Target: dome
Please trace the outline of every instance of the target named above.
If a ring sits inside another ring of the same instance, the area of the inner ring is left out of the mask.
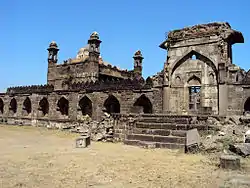
[[[56,47],[57,49],[57,43],[54,41],[52,41],[49,46],[52,47]]]
[[[87,46],[80,48],[77,54],[76,58],[79,59],[86,57],[89,55],[89,49],[88,44]]]
[[[99,34],[95,31],[91,34],[90,38],[93,39],[99,39]]]

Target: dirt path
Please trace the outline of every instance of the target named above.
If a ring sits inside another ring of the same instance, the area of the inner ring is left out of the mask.
[[[210,160],[207,156],[197,155],[188,155],[173,151],[161,149],[148,150],[121,144],[105,143],[96,143],[92,142],[90,148],[80,149],[75,148],[74,139],[78,136],[64,132],[47,130],[42,128],[6,126],[0,126],[0,187],[5,188],[12,187],[47,188],[68,187],[66,188],[102,187],[109,188],[113,187],[117,188],[124,187],[129,188],[142,187],[140,188],[150,187],[154,188],[161,187],[209,187],[214,188],[223,185],[224,180],[230,176],[238,174],[250,174],[250,160],[244,160],[244,169],[240,171],[223,171],[216,167],[217,160]]]

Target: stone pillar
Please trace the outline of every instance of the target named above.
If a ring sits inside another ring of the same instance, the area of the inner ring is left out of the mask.
[[[224,63],[220,63],[219,66],[219,105],[218,103],[219,109],[219,115],[227,115],[228,101],[228,87],[226,83],[226,67]]]
[[[163,113],[165,114],[169,112],[170,111],[169,107],[170,93],[170,88],[168,86],[164,86],[163,89]]]

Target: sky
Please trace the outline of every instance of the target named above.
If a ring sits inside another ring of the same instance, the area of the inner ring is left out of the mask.
[[[161,71],[166,60],[167,52],[159,47],[160,43],[164,41],[166,32],[188,26],[205,23],[218,21],[223,22],[229,22],[232,28],[242,32],[245,40],[245,44],[235,44],[233,47],[233,63],[238,65],[246,70],[250,69],[250,59],[248,56],[250,53],[250,0],[211,0],[207,1],[197,0],[157,0],[153,1],[139,0],[88,0],[44,0],[40,1],[32,0],[0,0],[0,61],[1,69],[0,92],[4,92],[9,87],[23,85],[37,85],[46,84],[47,74],[47,50],[48,46],[51,41],[56,41],[60,49],[58,64],[69,58],[75,57],[79,49],[85,46],[90,35],[94,31],[98,32],[102,41],[101,46],[101,55],[104,60],[114,65],[128,70],[133,68],[133,56],[136,50],[141,50],[144,57],[143,66],[143,74],[144,78]]]

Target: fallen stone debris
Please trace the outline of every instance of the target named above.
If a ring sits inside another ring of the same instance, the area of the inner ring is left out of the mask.
[[[250,118],[233,116],[233,117],[228,118],[224,119],[218,119],[211,117],[209,117],[209,122],[211,125],[216,127],[216,129],[212,130],[205,131],[200,133],[201,135],[201,150],[207,153],[225,153],[232,152],[238,155],[243,156],[248,156],[250,151],[249,150],[247,142],[249,141],[250,137],[250,133],[249,129],[250,125],[250,121],[249,120]]]
[[[240,143],[236,144],[230,144],[229,146],[229,150],[243,157],[246,157],[250,155],[250,143]]]
[[[101,141],[105,142],[108,141],[113,142],[113,120],[109,113],[104,113],[104,115],[101,121],[92,121],[92,119],[87,115],[80,118],[78,124],[73,126],[74,127],[70,127],[70,131],[75,133],[79,133],[81,135],[86,135],[90,136],[91,140],[96,141]]]

